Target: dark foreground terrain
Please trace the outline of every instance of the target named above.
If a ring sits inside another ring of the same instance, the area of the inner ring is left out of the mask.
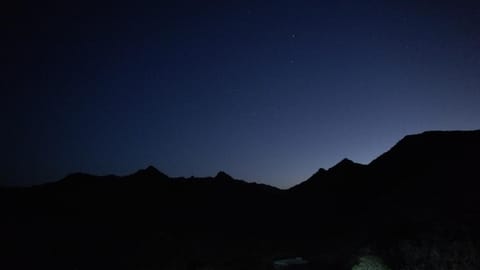
[[[290,268],[315,269],[363,269],[368,265],[373,269],[480,269],[480,131],[453,131],[449,132],[427,132],[417,135],[406,136],[391,149],[366,166],[345,159],[328,170],[321,169],[306,181],[288,190],[237,180],[222,172],[210,178],[171,178],[151,166],[128,176],[95,176],[78,173],[70,175],[57,182],[26,188],[0,188],[0,269],[273,269],[275,259],[302,257],[309,264]]]

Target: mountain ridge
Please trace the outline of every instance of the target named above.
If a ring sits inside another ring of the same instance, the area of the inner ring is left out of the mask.
[[[291,188],[282,190],[271,186],[239,180],[222,171],[210,177],[169,177],[151,165],[126,176],[98,176],[81,173],[70,174],[58,181],[29,188],[0,189],[1,230],[8,233],[2,239],[0,247],[8,260],[2,260],[0,264],[11,264],[4,269],[140,269],[203,269],[209,265],[217,265],[212,269],[270,269],[266,263],[274,258],[302,255],[316,265],[315,269],[352,269],[345,262],[361,250],[372,249],[395,264],[397,257],[390,254],[401,254],[404,241],[411,239],[420,239],[437,243],[437,238],[425,238],[425,232],[436,236],[440,227],[440,236],[449,239],[456,235],[468,235],[480,249],[480,173],[480,131],[464,132],[430,132],[407,136],[366,166],[345,158],[327,170],[321,168],[306,180]],[[143,268],[138,264],[149,264]]]
[[[386,163],[395,163],[398,165],[395,169],[400,171],[399,164],[410,164],[412,161],[421,162],[418,158],[407,156],[404,152],[408,153],[418,151],[422,149],[426,152],[430,151],[440,156],[442,152],[437,150],[442,148],[438,147],[442,142],[450,140],[455,137],[457,141],[464,141],[465,137],[475,140],[475,137],[480,137],[480,130],[473,130],[469,131],[463,130],[444,131],[438,130],[434,130],[415,134],[406,135],[389,149],[366,165],[355,162],[347,158],[343,159],[329,169],[320,168],[310,177],[288,188],[284,188],[283,190],[297,189],[305,183],[317,178],[321,178],[325,173],[330,174],[337,172],[344,172],[350,170],[356,170],[352,167],[374,169],[382,166],[387,167]],[[145,168],[140,169],[133,173],[124,176],[112,175],[97,175],[80,172],[70,174],[59,180],[47,183],[50,185],[57,182],[67,183],[66,182],[74,183],[83,178],[89,181],[104,179],[141,178],[153,178],[167,180],[165,179],[185,178],[183,177],[171,177],[165,174],[152,165],[150,165]],[[457,148],[460,145],[461,150],[456,153],[448,153],[453,156],[459,152],[468,152],[468,147],[472,146],[475,149],[480,151],[479,143],[472,143],[467,140],[465,143],[456,143]],[[221,170],[214,176],[206,177],[219,180],[237,180],[233,177]],[[390,161],[389,160],[394,154],[398,160]],[[454,152],[454,146],[450,146],[447,150]],[[202,177],[191,176],[192,179],[202,179]],[[267,184],[262,185],[278,188],[274,186]],[[428,145],[427,141],[434,141]],[[404,156],[398,159],[398,155]],[[393,170],[389,164],[389,170]],[[423,157],[424,160],[429,157]],[[45,185],[41,183],[39,186]],[[435,158],[431,157],[432,161]],[[244,181],[250,183],[250,181]],[[422,164],[416,165],[421,166]]]

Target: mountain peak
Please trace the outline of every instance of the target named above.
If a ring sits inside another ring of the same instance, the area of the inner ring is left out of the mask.
[[[213,177],[217,180],[233,180],[233,178],[229,175],[223,171],[219,171],[215,177]]]
[[[347,168],[353,166],[351,165],[355,165],[355,162],[347,158],[344,158],[338,163],[329,169],[330,170],[335,170]]]
[[[145,170],[145,171],[154,172],[158,173],[159,171],[158,169],[151,165],[149,165]]]
[[[153,166],[151,165],[147,167],[148,168],[138,170],[134,175],[138,176],[149,177],[155,177],[168,178],[168,176],[161,172],[156,168]]]

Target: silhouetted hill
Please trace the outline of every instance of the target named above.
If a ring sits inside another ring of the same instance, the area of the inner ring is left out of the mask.
[[[321,190],[327,190],[331,189],[336,188],[348,189],[351,185],[355,185],[355,178],[362,176],[366,166],[361,164],[355,163],[348,159],[344,159],[331,168],[327,170],[323,169],[319,169],[315,174],[305,181],[291,188],[290,187],[290,191],[300,193],[318,192]]]
[[[410,135],[405,137],[387,152],[370,163],[370,166],[385,172],[394,170],[404,175],[411,174],[439,172],[443,169],[450,170],[458,169],[458,174],[465,170],[470,170],[478,165],[478,160],[477,156],[480,149],[480,130],[476,131],[431,131],[416,135]]]
[[[146,168],[138,171],[132,175],[130,176],[133,178],[148,178],[161,179],[165,179],[169,178],[167,175],[161,172],[157,169],[151,165]]]
[[[388,151],[377,158],[368,165],[357,164],[349,160],[345,159],[328,170],[321,169],[306,181],[291,188],[291,192],[303,194],[314,193],[319,197],[323,193],[339,192],[345,195],[352,191],[365,195],[364,199],[369,200],[376,194],[384,197],[386,193],[391,195],[403,192],[403,198],[405,193],[419,195],[425,198],[442,195],[441,196],[463,198],[461,191],[465,194],[476,192],[479,185],[480,173],[478,156],[480,152],[480,131],[433,131],[415,135],[409,135],[404,138]]]
[[[215,177],[215,179],[219,180],[228,181],[233,180],[233,178],[229,175],[226,173],[222,171],[219,171]]]
[[[438,244],[439,239],[467,239],[469,244],[477,248],[480,242],[480,191],[479,187],[480,175],[480,131],[434,131],[405,137],[389,150],[366,166],[344,159],[328,170],[320,169],[307,180],[287,190],[236,179],[221,170],[215,177],[170,177],[151,166],[126,176],[97,176],[81,173],[72,174],[59,181],[28,188],[0,188],[1,231],[6,232],[0,240],[1,269],[112,269],[241,269],[268,269],[273,258],[302,255],[319,268],[340,268],[363,247],[373,249],[392,263],[403,265],[407,259],[390,255],[404,252],[398,247],[402,241],[419,238]],[[416,253],[424,247],[410,246]]]
[[[479,205],[480,172],[479,168],[480,162],[478,156],[480,152],[480,131],[432,131],[416,135],[409,135],[404,138],[387,152],[376,159],[369,164],[375,185],[380,186],[383,194],[380,205],[395,209],[409,218],[424,219],[436,217],[444,219],[467,216],[477,211],[475,205]]]

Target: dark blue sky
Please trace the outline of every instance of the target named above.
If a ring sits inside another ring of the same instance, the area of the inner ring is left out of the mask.
[[[1,11],[2,115],[0,184],[21,185],[56,180],[71,172],[80,171],[97,174],[127,174],[151,164],[170,176],[207,176],[223,170],[238,178],[286,187],[303,181],[321,167],[329,168],[344,157],[367,164],[407,134],[436,129],[480,129],[480,5],[472,1],[353,1],[340,1],[176,1],[170,4],[159,1],[114,1],[91,5],[85,2],[49,1],[42,3],[21,3]]]

